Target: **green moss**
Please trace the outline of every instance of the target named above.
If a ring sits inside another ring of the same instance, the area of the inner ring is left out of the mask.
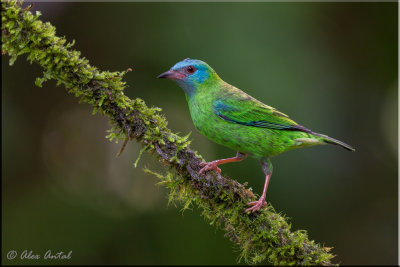
[[[240,249],[239,260],[244,259],[247,263],[255,264],[267,261],[275,265],[332,265],[331,260],[334,256],[329,253],[329,248],[325,248],[309,240],[306,231],[291,232],[291,227],[286,218],[275,211],[271,205],[255,214],[245,214],[246,203],[256,199],[255,195],[238,182],[215,173],[209,173],[199,176],[200,164],[203,160],[200,155],[190,149],[189,135],[181,137],[167,128],[167,122],[159,108],[150,108],[139,98],[131,100],[122,93],[127,84],[121,80],[130,69],[118,72],[101,71],[90,65],[88,60],[81,56],[80,52],[72,49],[74,42],[68,43],[64,38],[56,36],[56,29],[49,23],[39,21],[40,11],[33,15],[27,8],[23,9],[21,2],[2,0],[2,54],[8,53],[11,66],[19,56],[26,54],[28,62],[39,64],[43,69],[43,76],[36,79],[35,84],[40,87],[48,80],[53,79],[57,81],[57,85],[64,85],[68,92],[78,98],[80,102],[87,103],[93,107],[93,114],[98,113],[109,117],[111,128],[106,138],[115,142],[137,139],[143,146],[135,165],[144,151],[150,152],[161,162],[170,168],[165,175],[155,174],[160,180],[158,184],[169,188],[169,203],[181,204],[184,210],[190,208],[193,204],[201,210],[202,216],[211,224],[225,231],[225,235]],[[144,171],[152,173],[149,169]]]

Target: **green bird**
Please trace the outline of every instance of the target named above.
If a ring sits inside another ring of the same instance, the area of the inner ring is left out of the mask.
[[[272,171],[271,157],[292,149],[327,144],[334,144],[351,151],[356,151],[350,145],[322,134],[316,133],[298,124],[283,113],[261,102],[235,87],[223,81],[209,65],[203,61],[188,58],[177,63],[168,71],[156,77],[174,80],[185,92],[192,120],[198,131],[216,143],[226,146],[237,151],[236,157],[217,160],[207,163],[203,161],[200,174],[206,171],[213,170],[220,173],[221,171],[218,165],[230,162],[242,161],[249,155],[261,161],[262,167],[266,177],[263,192],[258,201],[248,203],[249,208],[244,212],[254,212],[267,205],[266,200],[266,194]]]

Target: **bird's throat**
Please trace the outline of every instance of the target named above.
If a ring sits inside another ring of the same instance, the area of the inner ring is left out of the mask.
[[[194,95],[196,88],[195,84],[192,82],[191,81],[175,80],[175,81],[183,90],[188,97],[190,97]]]

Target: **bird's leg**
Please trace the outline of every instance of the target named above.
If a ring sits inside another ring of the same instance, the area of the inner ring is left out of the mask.
[[[267,206],[267,202],[265,201],[266,197],[266,194],[268,186],[272,173],[272,165],[270,161],[268,159],[267,161],[263,160],[262,163],[263,170],[266,175],[263,192],[261,196],[258,201],[255,201],[247,203],[248,206],[253,206],[245,210],[245,213],[250,212],[255,212],[262,208],[262,207]]]
[[[235,157],[224,159],[217,160],[210,162],[204,162],[200,163],[201,166],[205,166],[199,171],[200,175],[202,172],[210,170],[214,170],[218,172],[219,173],[221,173],[221,169],[217,167],[218,165],[231,162],[235,162],[244,160],[247,156],[247,155],[240,152],[237,152],[237,154]]]

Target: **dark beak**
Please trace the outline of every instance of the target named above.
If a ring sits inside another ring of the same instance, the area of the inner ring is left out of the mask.
[[[181,79],[186,77],[185,75],[175,71],[171,70],[168,71],[163,73],[156,77],[159,78],[164,78],[174,80]]]

